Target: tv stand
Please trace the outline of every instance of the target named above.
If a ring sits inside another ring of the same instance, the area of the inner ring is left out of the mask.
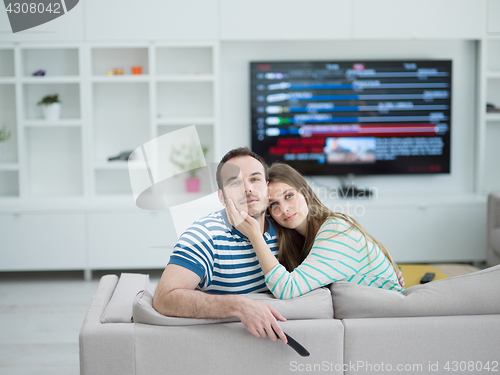
[[[339,188],[339,192],[338,196],[342,198],[368,198],[372,196],[372,192],[370,188],[360,188],[355,186],[354,181],[354,174],[349,174],[345,177],[341,177],[341,187]]]

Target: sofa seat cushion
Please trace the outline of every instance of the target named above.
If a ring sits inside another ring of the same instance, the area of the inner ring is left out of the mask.
[[[425,284],[411,287],[401,292],[397,292],[344,282],[338,282],[330,285],[336,319],[358,318],[410,317],[425,316],[471,315],[500,314],[500,265],[480,271],[465,275],[442,280],[438,280]]]
[[[320,288],[297,298],[289,300],[282,300],[274,298],[273,294],[263,293],[255,293],[244,295],[248,298],[269,304],[282,314],[288,320],[311,319],[333,319],[332,297],[328,288]],[[136,297],[133,307],[133,319],[135,323],[139,323],[164,326],[175,325],[187,325],[208,324],[239,321],[237,317],[221,319],[202,319],[171,317],[165,316],[157,312],[152,306],[152,295],[147,291],[142,291]]]

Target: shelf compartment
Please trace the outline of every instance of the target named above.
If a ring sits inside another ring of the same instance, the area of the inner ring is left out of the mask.
[[[45,127],[43,128],[33,128],[25,129],[27,156],[26,154],[28,181],[28,190],[30,195],[35,196],[79,196],[83,195],[82,170],[81,130],[76,128],[59,128]]]
[[[149,96],[149,85],[145,83],[124,83],[119,85],[106,83],[95,83],[93,87],[94,112],[93,116],[94,160],[94,165],[101,165],[107,162],[108,157],[114,156],[126,151],[132,151],[150,139]]]
[[[157,47],[156,56],[157,75],[204,75],[213,73],[213,65],[212,48],[208,46],[206,47]]]
[[[488,40],[487,43],[487,70],[489,71],[493,71],[500,72],[500,40]]]
[[[128,169],[120,169],[116,170],[108,169],[101,169],[95,171],[95,191],[96,195],[100,196],[105,195],[125,195],[130,196],[131,201],[133,201],[133,196]]]
[[[214,161],[213,130],[213,126],[197,126],[196,129],[202,147],[208,147],[208,151],[205,155],[205,160],[207,164],[212,164],[207,167],[203,167],[196,171],[196,175],[200,180],[200,190],[199,194],[204,195],[208,195],[217,190],[215,178],[214,177],[217,166]],[[185,180],[191,176],[188,170],[164,181],[164,187],[167,201],[172,205],[182,204],[186,202],[186,198],[190,197],[192,193],[186,193],[186,184]],[[162,126],[158,127],[158,136],[164,135],[185,127],[186,126]],[[179,147],[183,146],[180,143]]]
[[[80,100],[80,89],[79,84],[72,83],[64,84],[47,84],[23,84],[24,104],[25,111],[24,114],[26,120],[43,120],[43,112],[42,107],[36,104],[46,95],[58,94],[61,102],[61,120],[68,119],[73,120],[81,117]]]
[[[492,104],[496,106],[494,107],[500,108],[500,79],[490,79],[492,80],[488,80],[487,84],[486,93],[486,97],[487,103],[491,103]]]
[[[52,76],[79,76],[79,52],[78,48],[31,48],[22,50],[23,72],[23,77],[44,78],[52,78]],[[31,74],[41,69],[46,71],[45,76],[38,77]]]
[[[10,77],[14,78],[15,74],[14,61],[14,50],[12,49],[8,49],[0,48],[0,78],[6,77]]]
[[[19,184],[18,171],[14,170],[7,170],[2,168],[4,167],[0,164],[0,198],[7,197],[19,197]]]
[[[18,155],[17,142],[18,138],[17,129],[16,104],[15,85],[11,84],[0,85],[0,128],[6,127],[6,128],[11,134],[10,138],[6,141],[0,143],[0,162],[14,163],[18,162]]]
[[[209,82],[187,82],[183,83],[173,82],[167,83],[159,83],[157,87],[158,92],[157,107],[158,108],[157,119],[168,117],[186,116],[191,117],[196,117],[201,116],[205,117],[214,115],[213,110],[213,84]]]
[[[142,66],[142,75],[149,75],[148,52],[148,48],[113,48],[97,47],[92,49],[92,76],[106,76],[106,72],[116,69],[123,69],[124,74],[131,74],[131,66]]]
[[[214,131],[213,126],[208,125],[198,126],[197,124],[196,129],[200,143],[202,147],[209,147],[205,157],[206,162],[213,162],[214,156],[214,139],[213,135]],[[158,126],[158,137],[163,135],[186,127],[186,125],[181,124],[177,125],[162,125]]]

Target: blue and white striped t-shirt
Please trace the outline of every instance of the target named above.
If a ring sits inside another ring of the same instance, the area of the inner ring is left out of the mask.
[[[169,264],[175,264],[186,268],[196,273],[201,279],[198,288],[204,291],[221,294],[235,293],[237,294],[268,291],[260,265],[251,243],[248,238],[233,227],[229,222],[224,208],[196,221],[182,234],[174,248]],[[277,232],[272,223],[268,220],[268,229],[263,235],[266,242],[275,256],[278,256]]]

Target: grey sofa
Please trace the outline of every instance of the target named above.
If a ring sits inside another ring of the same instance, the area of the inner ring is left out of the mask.
[[[156,312],[152,307],[153,286],[149,284],[147,275],[134,274],[106,275],[101,280],[85,319],[80,334],[80,363],[82,375],[173,374],[281,374],[296,373],[361,374],[402,373],[406,374],[467,373],[491,373],[493,368],[500,372],[500,265],[471,274],[437,281],[409,288],[400,293],[340,282],[288,301],[277,300],[270,294],[252,294],[247,297],[268,302],[289,320],[280,324],[284,330],[304,346],[312,355],[303,358],[286,345],[266,339],[253,337],[236,319],[197,319],[166,317]]]
[[[487,256],[486,254],[487,265],[490,266],[500,264],[500,191],[495,193],[490,193],[488,197],[487,212]]]

